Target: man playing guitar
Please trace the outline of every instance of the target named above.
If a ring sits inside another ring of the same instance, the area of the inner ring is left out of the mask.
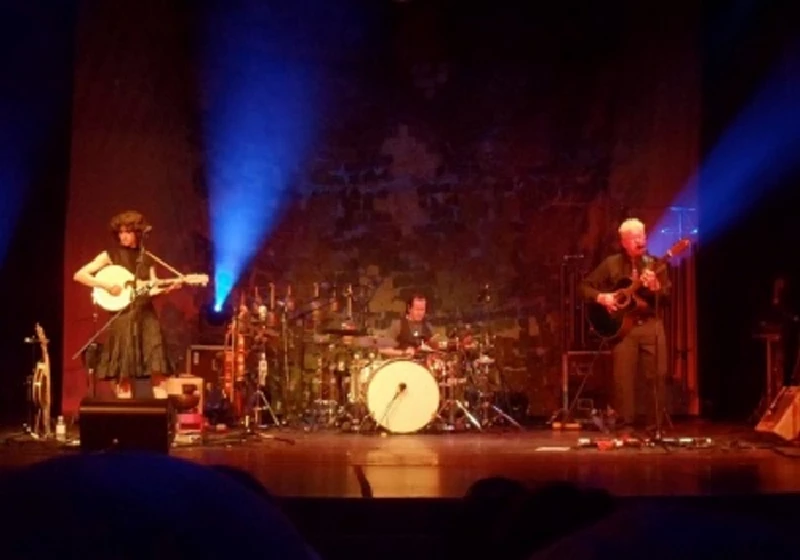
[[[657,275],[652,269],[655,259],[646,253],[647,238],[644,224],[636,218],[624,220],[618,230],[622,251],[606,258],[582,281],[581,292],[585,300],[602,305],[610,314],[617,311],[618,301],[613,291],[615,286],[627,278],[641,281],[641,288],[635,293],[646,306],[636,310],[632,327],[617,340],[613,352],[613,363],[615,390],[613,407],[617,416],[617,425],[634,423],[643,415],[650,425],[656,421],[656,406],[652,401],[657,391],[659,401],[663,399],[664,380],[667,372],[667,355],[665,331],[661,318],[656,316],[656,310],[662,307],[668,297],[670,287],[668,269],[663,266]],[[652,403],[652,406],[637,406],[638,402]],[[637,394],[641,394],[645,399],[637,399]]]

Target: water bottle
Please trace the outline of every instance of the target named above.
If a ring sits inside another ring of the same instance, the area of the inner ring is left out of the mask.
[[[56,426],[56,441],[66,442],[66,427],[63,416],[58,416]]]

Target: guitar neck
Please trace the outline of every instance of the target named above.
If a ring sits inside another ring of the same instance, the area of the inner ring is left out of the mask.
[[[50,364],[48,348],[47,342],[41,342],[40,347],[42,358],[41,362],[44,364],[48,371],[49,371]]]
[[[654,260],[652,266],[649,270],[651,270],[657,275],[661,273],[666,268],[667,260],[672,256],[669,252],[665,257],[659,258]],[[627,291],[632,292],[637,292],[642,286],[641,273],[632,283],[627,289]],[[648,271],[648,268],[644,269]]]
[[[153,287],[169,286],[178,283],[183,283],[189,285],[206,285],[208,280],[206,275],[190,274],[174,278],[162,279],[158,279],[154,281],[143,281],[142,284]]]
[[[171,285],[180,281],[182,279],[159,279],[154,282],[149,282],[150,285],[156,287],[167,286]]]

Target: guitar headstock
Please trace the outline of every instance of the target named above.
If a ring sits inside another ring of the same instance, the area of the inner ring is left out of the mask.
[[[682,253],[688,249],[691,245],[691,241],[687,238],[683,238],[675,243],[669,250],[667,253],[667,257],[670,258],[674,257]]]
[[[42,326],[37,322],[35,325],[35,331],[36,337],[40,344],[44,345],[49,342],[47,338],[44,330]]]
[[[209,276],[206,274],[188,274],[181,276],[181,283],[189,285],[206,287],[209,282]]]

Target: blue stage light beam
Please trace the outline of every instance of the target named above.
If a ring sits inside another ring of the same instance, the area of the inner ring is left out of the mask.
[[[711,241],[736,223],[755,204],[797,166],[800,152],[800,75],[789,70],[800,67],[800,43],[796,43],[787,52],[750,103],[738,116],[713,148],[695,176],[691,177],[673,203],[672,207],[697,208],[700,217],[688,231],[707,241]],[[649,248],[654,254],[662,254],[676,239],[658,233],[666,230],[672,230],[676,214],[670,209],[651,229]]]
[[[316,71],[313,65],[296,54],[302,32],[302,19],[287,18],[287,13],[274,20],[266,20],[245,9],[239,9],[227,5],[218,5],[208,16],[202,39],[203,53],[202,87],[207,101],[203,117],[209,208],[214,264],[214,307],[220,310],[243,272],[278,222],[290,191],[294,173],[306,156],[314,135],[314,124],[316,120],[315,81]]]

